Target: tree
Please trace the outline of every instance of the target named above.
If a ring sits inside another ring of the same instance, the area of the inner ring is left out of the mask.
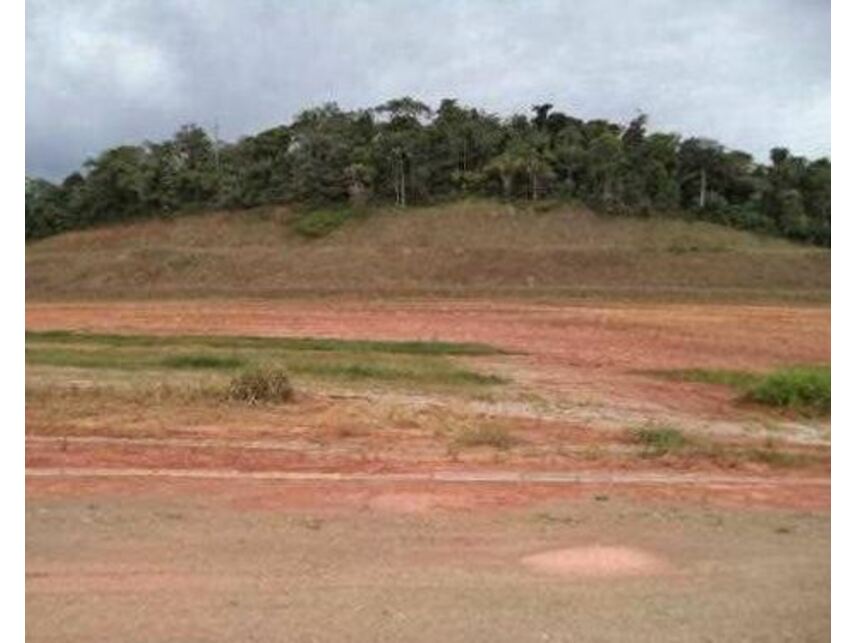
[[[292,139],[289,148],[290,185],[289,196],[292,200],[321,203],[342,201],[348,198],[348,182],[345,169],[351,164],[351,136],[355,118],[354,114],[344,112],[334,103],[329,103],[321,107],[301,112],[290,129]]]
[[[540,130],[545,128],[548,120],[548,115],[554,105],[547,103],[543,104],[533,105],[531,108],[535,115],[532,122],[536,129]]]
[[[289,195],[289,177],[291,166],[291,159],[289,152],[293,138],[290,129],[284,125],[261,132],[255,136],[243,138],[233,145],[225,147],[221,154],[221,171],[218,200],[223,205],[230,206],[249,207],[265,203],[275,203],[285,201]]]
[[[708,198],[712,190],[711,179],[717,172],[725,149],[718,143],[710,139],[696,138],[691,138],[684,141],[679,148],[678,157],[680,182],[682,187],[684,205],[689,206],[693,205],[700,209],[704,209]]]
[[[407,206],[409,186],[413,189],[424,141],[422,121],[430,117],[432,112],[428,106],[409,97],[405,97],[391,100],[375,108],[376,113],[387,116],[389,120],[382,125],[378,143],[390,161],[391,175],[397,205],[403,207]]]
[[[621,140],[615,131],[605,129],[598,137],[591,141],[588,147],[586,157],[587,179],[587,193],[598,202],[608,207],[614,205],[620,189],[620,171],[623,159],[623,154]]]
[[[523,157],[514,150],[508,149],[496,157],[488,164],[487,171],[491,174],[498,176],[501,183],[503,197],[508,200],[512,198],[515,178],[524,170],[525,164]]]
[[[809,160],[781,147],[772,148],[768,162],[759,164],[745,151],[728,150],[715,140],[695,137],[683,140],[676,134],[647,131],[648,116],[640,113],[625,126],[604,119],[582,120],[554,108],[551,103],[534,103],[530,111],[503,119],[446,97],[436,110],[407,95],[368,109],[345,111],[334,102],[304,110],[291,121],[230,143],[212,139],[201,126],[185,125],[168,140],[109,148],[57,184],[30,177],[26,184],[25,228],[28,239],[74,228],[137,217],[171,215],[204,207],[240,208],[285,202],[307,204],[392,202],[401,207],[468,193],[516,198],[575,197],[598,209],[639,214],[684,210],[685,216],[784,235],[822,245],[830,244],[831,216],[830,195],[831,167],[829,158]]]
[[[218,180],[214,143],[204,129],[193,123],[182,127],[175,135],[170,150],[174,156],[172,160],[175,171],[176,191],[181,202],[196,205],[206,204],[216,193]]]
[[[35,239],[51,235],[61,231],[66,228],[66,220],[62,198],[62,190],[51,182],[41,179],[27,177],[25,181],[25,233],[26,239]]]
[[[143,214],[147,203],[145,163],[145,151],[143,147],[129,146],[121,146],[106,151],[94,159],[89,160],[83,165],[87,171],[82,202],[82,216],[87,223],[118,221]]]

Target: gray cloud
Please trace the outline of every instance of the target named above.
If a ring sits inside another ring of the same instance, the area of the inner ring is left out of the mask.
[[[584,118],[604,117],[627,122],[639,108],[650,115],[652,128],[713,137],[730,147],[744,149],[764,160],[770,148],[780,144],[808,157],[830,154],[830,8],[828,0],[773,0],[503,1],[499,0],[367,1],[173,0],[64,2],[28,0],[26,35],[26,172],[58,179],[109,145],[168,137],[183,123],[219,124],[221,137],[230,140],[288,120],[300,109],[333,100],[348,108],[375,105],[391,97],[410,94],[432,103],[448,96],[505,115],[544,101]]]

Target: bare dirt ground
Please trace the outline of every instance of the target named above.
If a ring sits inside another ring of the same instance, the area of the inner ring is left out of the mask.
[[[683,641],[690,640],[823,641],[829,638],[829,423],[748,408],[722,387],[656,379],[644,371],[683,368],[767,369],[788,364],[830,362],[830,307],[636,304],[573,305],[505,302],[239,301],[206,300],[193,302],[27,303],[27,330],[72,329],[116,333],[209,334],[477,341],[511,352],[473,363],[509,377],[522,393],[512,401],[371,393],[342,399],[312,393],[286,411],[224,412],[215,423],[202,410],[164,408],[160,416],[120,408],[101,421],[69,421],[28,407],[27,555],[28,635],[29,640],[431,640]],[[744,445],[767,439],[821,457],[799,468],[624,457],[623,430],[643,422],[661,422]],[[452,457],[392,411],[425,408],[506,422],[529,446],[503,454],[488,448]],[[592,458],[593,447],[616,454]]]
[[[499,486],[439,491],[412,485],[287,485],[256,481],[153,481],[149,480],[62,482],[34,479],[28,482],[27,527],[27,630],[29,640],[209,641],[213,640],[364,641],[818,641],[829,640],[829,518],[823,513],[789,510],[726,509],[705,504],[657,500],[643,488],[638,498],[578,486],[571,495],[538,498]]]

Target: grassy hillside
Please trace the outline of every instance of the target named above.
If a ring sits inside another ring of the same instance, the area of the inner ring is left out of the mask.
[[[277,296],[345,293],[399,295],[435,294],[652,297],[656,298],[797,299],[823,300],[829,297],[831,252],[702,222],[597,216],[582,208],[563,207],[543,213],[484,200],[405,210],[383,209],[346,221],[321,238],[310,239],[297,231],[299,215],[285,207],[194,215],[170,221],[153,220],[69,233],[28,244],[26,252],[26,286],[28,299],[177,297],[184,296]]]

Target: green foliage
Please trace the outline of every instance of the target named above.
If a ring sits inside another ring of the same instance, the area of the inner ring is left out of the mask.
[[[272,367],[283,368],[296,376],[353,384],[422,389],[436,387],[456,392],[464,392],[505,383],[503,378],[462,368],[447,357],[458,355],[486,355],[495,352],[489,347],[477,344],[449,344],[441,342],[387,342],[332,340],[308,338],[278,338],[215,336],[150,336],[96,335],[59,331],[26,334],[26,358],[28,366],[83,369],[108,369],[116,371],[157,373],[166,370],[194,371],[203,369],[216,372],[213,377],[241,368]]]
[[[231,143],[214,140],[199,125],[185,125],[168,141],[108,149],[58,185],[39,179],[26,180],[26,238],[34,239],[72,229],[148,216],[170,217],[204,207],[242,208],[274,203],[323,204],[329,208],[307,215],[295,224],[299,233],[311,238],[322,237],[343,223],[348,215],[338,205],[392,202],[401,207],[459,196],[489,196],[536,201],[554,198],[574,198],[611,213],[648,215],[654,211],[684,210],[690,217],[830,246],[830,159],[809,160],[791,155],[786,148],[774,148],[768,165],[758,164],[745,152],[726,149],[716,141],[702,138],[681,139],[677,134],[647,132],[647,116],[641,113],[625,126],[600,119],[585,121],[557,110],[549,103],[533,105],[531,117],[519,114],[506,119],[444,99],[436,111],[412,97],[400,97],[371,109],[345,111],[333,102],[301,112],[293,121]]]
[[[763,378],[749,390],[748,398],[762,404],[816,414],[829,414],[831,406],[831,374],[829,368],[796,367],[777,371]]]
[[[502,354],[500,350],[484,344],[434,341],[405,341],[347,340],[328,338],[294,337],[258,337],[203,335],[179,335],[163,336],[98,334],[67,331],[26,331],[26,341],[41,344],[75,344],[91,347],[176,347],[195,346],[232,349],[247,348],[265,350],[311,351],[358,353],[370,352],[415,355],[453,355],[470,356]]]
[[[304,237],[314,239],[326,236],[344,224],[352,215],[349,210],[341,209],[334,210],[316,210],[304,215],[297,219],[294,225],[294,230]]]
[[[726,385],[742,390],[747,390],[758,382],[760,378],[758,374],[734,370],[712,369],[681,369],[668,371],[659,371],[657,374],[668,379]]]
[[[45,237],[63,231],[67,224],[67,215],[64,207],[62,190],[47,181],[40,179],[27,178],[25,186],[25,233],[27,239],[35,239]]]
[[[462,369],[416,369],[363,362],[345,362],[339,361],[335,363],[304,363],[293,368],[296,373],[358,381],[367,380],[382,382],[405,382],[435,384],[441,384],[447,386],[486,386],[502,384],[507,381],[503,378]]]
[[[244,365],[244,361],[234,357],[227,357],[205,354],[192,354],[190,355],[178,355],[165,358],[161,363],[165,366],[170,368],[185,369],[233,369]]]
[[[659,376],[677,380],[702,382],[730,386],[742,392],[747,400],[766,405],[811,414],[829,414],[831,402],[831,372],[829,366],[797,366],[777,370],[771,373],[763,374],[731,370],[707,369],[691,369],[655,372]]]
[[[293,398],[294,392],[287,373],[280,369],[266,370],[259,369],[242,373],[231,380],[228,389],[228,396],[232,399],[250,404],[287,402]]]

